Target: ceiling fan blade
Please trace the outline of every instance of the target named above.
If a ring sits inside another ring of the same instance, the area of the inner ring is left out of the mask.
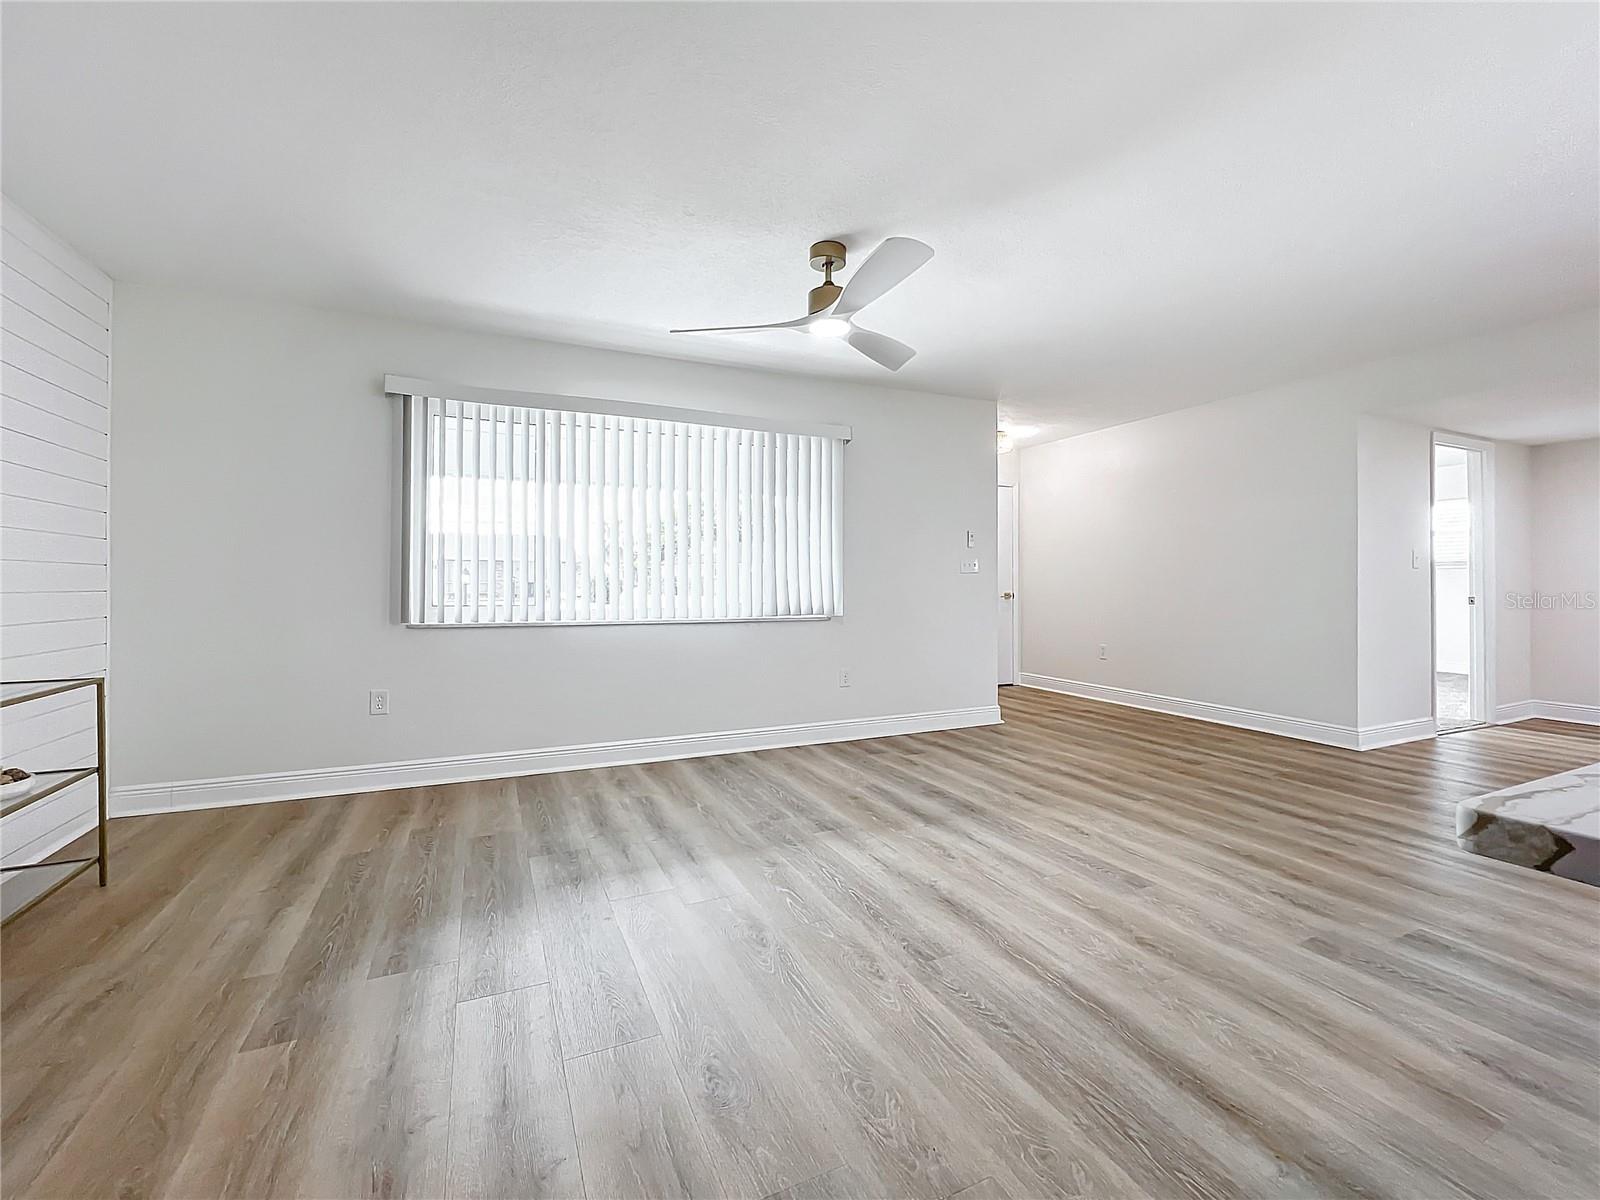
[[[681,329],[670,330],[671,333],[734,333],[786,329],[802,329],[814,319],[814,314],[796,320],[762,325]]]
[[[854,272],[832,311],[835,316],[848,316],[861,310],[896,286],[930,260],[934,253],[931,247],[913,238],[892,237],[883,242]]]
[[[890,337],[868,330],[857,327],[852,329],[847,338],[848,344],[875,362],[891,371],[897,371],[916,354],[916,350]]]

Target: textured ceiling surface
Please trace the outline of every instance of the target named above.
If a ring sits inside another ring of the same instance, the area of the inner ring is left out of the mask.
[[[1600,299],[1595,5],[613,4],[6,4],[3,9],[4,189],[120,280],[190,285],[683,357],[853,378],[999,400],[1003,414],[1049,438],[1166,411],[1419,346],[1576,310]],[[896,377],[828,340],[787,333],[674,339],[667,327],[780,321],[803,312],[810,241],[840,237],[856,261],[891,233],[922,238],[938,251],[933,263],[861,319],[920,351]]]

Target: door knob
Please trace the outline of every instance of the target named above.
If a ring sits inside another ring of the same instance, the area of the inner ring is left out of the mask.
[[[1004,600],[1010,600],[1014,599],[1014,593],[1010,591],[1002,593],[1000,598]]]

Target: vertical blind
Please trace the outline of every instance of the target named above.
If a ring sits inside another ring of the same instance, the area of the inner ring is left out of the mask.
[[[630,416],[409,396],[406,413],[409,466],[406,620],[425,625],[690,621],[833,616],[842,612],[842,438]]]

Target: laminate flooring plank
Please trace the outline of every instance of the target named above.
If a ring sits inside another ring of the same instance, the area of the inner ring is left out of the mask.
[[[289,1078],[294,1043],[279,1043],[228,1057],[210,1101],[201,1112],[195,1131],[164,1192],[172,1200],[248,1200],[250,1193],[243,1192],[240,1182],[261,1155],[262,1144],[272,1144],[282,1132],[273,1125],[281,1113],[281,1096]]]
[[[764,1196],[833,1168],[841,1162],[831,1132],[838,1115],[807,1085],[807,1071],[776,1021],[738,984],[737,973],[699,933],[681,898],[669,892],[616,902],[617,917],[634,958],[720,1179],[735,1195]]]
[[[147,1029],[117,1072],[88,1107],[82,1119],[31,1184],[36,1195],[83,1198],[110,1197],[126,1200],[163,1195],[166,1179],[177,1169],[204,1109],[228,1065],[232,1051],[251,1021],[266,989],[261,978],[227,982],[198,1008],[169,1007],[161,1024]]]
[[[567,1062],[567,1076],[586,1186],[590,1196],[619,1200],[697,1200],[730,1195],[719,1180],[663,1039],[657,1036],[584,1054]]]
[[[391,875],[390,900],[384,912],[382,931],[369,968],[369,979],[457,960],[460,954],[464,874],[466,869],[463,839],[454,825],[430,826],[411,833]]]
[[[637,778],[627,771],[609,768],[590,772],[595,781],[592,794],[595,800],[590,826],[594,831],[585,844],[601,874],[607,898],[615,900],[669,889],[672,884],[649,846],[650,829],[641,816],[635,796]]]
[[[380,851],[370,850],[341,859],[322,891],[282,971],[274,979],[273,990],[262,1006],[257,1022],[239,1049],[249,1050],[315,1035],[339,989],[355,976],[365,977],[373,934],[386,900],[385,884],[388,862]]]
[[[748,895],[695,904],[688,918],[700,924],[701,935],[715,940],[722,959],[740,968],[756,1002],[779,1022],[816,1090],[841,1114],[833,1138],[847,1160],[863,1164],[890,1194],[937,1200],[989,1174],[993,1169],[969,1114],[955,1108],[877,1021],[854,1006],[840,1003],[831,981],[800,955],[802,932],[769,920]]]
[[[991,1177],[978,1182],[952,1195],[948,1200],[1013,1200],[1013,1198],[997,1180]]]
[[[219,1160],[196,1147],[201,1160],[180,1167],[180,1176],[224,1182],[223,1195],[260,1200],[293,1197],[415,1197],[433,1200],[445,1195],[455,1008],[455,970],[450,963],[370,980],[360,979],[339,992],[316,1036],[287,1044],[287,1062],[250,1067],[218,1101],[231,1113],[250,1114],[257,1135]],[[259,1050],[238,1056],[254,1059]]]
[[[515,830],[472,838],[467,844],[464,861],[459,946],[459,999],[463,1001],[546,982],[550,979],[545,947],[523,832]]]
[[[513,1196],[526,1200],[577,1198],[584,1192],[550,989],[547,984],[466,1000],[456,1007],[455,1048],[450,1113],[448,1196],[462,1200],[488,1200]]]
[[[532,859],[536,893],[545,926],[556,1015],[565,1057],[572,1057],[658,1034],[659,1026],[603,888],[601,874],[587,850],[555,852]]]
[[[677,892],[688,904],[725,895],[742,888],[735,865],[741,851],[739,818],[728,805],[724,811],[713,803],[720,793],[702,787],[685,764],[672,762],[632,768],[639,783],[634,802],[651,834],[648,848]]]
[[[770,1196],[765,1200],[862,1200],[887,1194],[879,1183],[868,1174],[848,1165],[841,1165],[814,1178],[798,1183]]]

